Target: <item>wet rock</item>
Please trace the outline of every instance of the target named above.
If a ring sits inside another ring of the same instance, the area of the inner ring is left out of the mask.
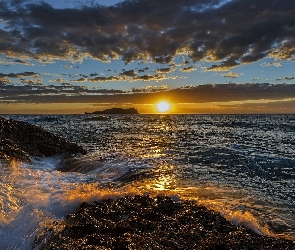
[[[175,201],[169,197],[163,196],[159,196],[154,198],[147,196],[140,196],[128,197],[129,196],[115,200],[105,200],[91,204],[83,203],[77,212],[67,216],[65,220],[58,223],[58,226],[47,228],[42,235],[38,236],[35,240],[33,248],[42,250],[57,249],[134,249],[138,250],[151,249],[195,249],[202,250],[206,249],[210,250],[215,249],[243,249],[268,250],[283,249],[287,250],[295,249],[295,244],[291,241],[259,235],[244,227],[237,227],[224,219],[220,214],[209,210],[190,201]]]
[[[86,152],[84,148],[74,143],[72,143],[63,138],[60,137],[41,128],[22,121],[8,120],[0,117],[0,158],[8,160],[16,159],[25,162],[29,162],[31,157],[49,157],[61,154],[65,156],[70,156],[76,154],[85,154]]]
[[[103,162],[103,160],[98,156],[92,156],[88,154],[89,155],[80,155],[76,157],[67,158],[63,158],[57,168],[57,170],[64,172],[73,172],[88,173],[101,167]]]

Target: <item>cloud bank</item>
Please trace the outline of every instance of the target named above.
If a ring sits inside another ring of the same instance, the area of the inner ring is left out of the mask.
[[[91,89],[81,86],[56,86],[52,85],[48,86],[34,86],[28,85],[24,86],[6,85],[0,85],[0,103],[12,103],[16,102],[23,103],[117,103],[144,104],[153,104],[158,101],[163,99],[174,103],[199,103],[222,102],[238,101],[259,100],[272,100],[295,99],[295,84],[276,84],[272,85],[267,83],[263,84],[240,84],[233,83],[229,84],[212,84],[196,86],[189,86],[182,88],[168,90],[168,86],[165,85],[156,87],[154,86],[148,86],[144,88],[134,89],[130,92],[126,92],[121,90]]]
[[[225,71],[242,64],[247,64],[268,57],[283,60],[294,59],[295,49],[295,1],[259,0],[181,0],[127,0],[114,6],[107,7],[98,5],[86,6],[74,9],[56,9],[44,2],[27,4],[20,4],[27,1],[0,1],[0,52],[11,58],[17,58],[17,62],[22,63],[30,59],[34,59],[43,62],[50,62],[57,59],[80,61],[89,57],[105,62],[119,59],[127,63],[134,61],[151,61],[163,64],[172,62],[178,55],[184,55],[194,62],[205,61],[212,62],[212,66],[207,70],[218,71]],[[137,77],[135,72],[123,72],[122,75]],[[190,71],[192,68],[186,67],[182,71]]]

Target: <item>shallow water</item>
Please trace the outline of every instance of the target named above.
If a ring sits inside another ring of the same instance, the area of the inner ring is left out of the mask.
[[[188,199],[194,199],[210,208],[220,211],[227,218],[235,223],[246,224],[261,233],[275,235],[295,240],[295,115],[117,115],[109,116],[107,120],[99,121],[84,121],[85,115],[59,115],[55,116],[5,116],[5,117],[29,122],[85,146],[91,153],[84,158],[84,162],[99,161],[98,167],[86,173],[63,173],[56,170],[60,157],[36,159],[33,164],[14,163],[8,167],[2,162],[0,186],[0,241],[7,249],[30,249],[33,239],[40,231],[44,225],[63,218],[66,214],[75,211],[82,201],[91,201],[108,197],[118,197],[126,194],[147,193],[153,194],[163,193]]]

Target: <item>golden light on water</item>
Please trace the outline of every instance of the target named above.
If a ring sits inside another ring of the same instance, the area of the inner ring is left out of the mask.
[[[165,112],[169,111],[170,107],[170,104],[167,102],[163,101],[157,104],[157,108],[159,112]]]

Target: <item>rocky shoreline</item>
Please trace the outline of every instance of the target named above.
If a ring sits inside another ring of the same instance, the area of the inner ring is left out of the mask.
[[[291,241],[260,235],[242,226],[234,226],[218,213],[197,205],[193,202],[189,201],[176,201],[169,197],[163,196],[158,196],[153,198],[148,196],[134,196],[121,198],[117,200],[105,200],[91,204],[83,203],[76,213],[68,215],[64,221],[55,223],[44,231],[44,233],[35,239],[34,245],[33,249],[49,250],[58,249],[86,249],[143,250],[158,249],[189,250],[193,249],[202,250],[224,249],[231,250],[239,249],[272,250],[288,250],[295,249],[295,244]]]
[[[47,131],[41,128],[30,124],[25,122],[13,120],[8,120],[0,117],[0,159],[4,159],[9,161],[14,160],[18,160],[24,162],[30,162],[32,157],[49,157],[57,155],[63,155],[67,157],[77,154],[85,154],[86,150],[81,146],[70,142],[65,139]]]
[[[295,243],[291,241],[260,235],[244,227],[238,227],[232,224],[219,214],[197,205],[190,201],[177,201],[165,196],[152,197],[146,196],[136,196],[132,197],[124,197],[117,200],[104,200],[91,204],[83,203],[76,213],[68,215],[64,221],[57,222],[45,229],[43,234],[36,237],[33,248],[45,250],[54,249],[127,249],[145,250],[150,249],[208,249],[238,249],[273,250],[278,249],[290,250],[295,249]],[[30,162],[32,157],[49,157],[60,154],[65,155],[61,171],[77,171],[81,168],[94,168],[98,165],[88,165],[88,161],[70,156],[86,154],[86,149],[76,144],[70,142],[43,129],[25,122],[4,119],[0,116],[0,158],[8,161],[17,160],[24,162]]]

